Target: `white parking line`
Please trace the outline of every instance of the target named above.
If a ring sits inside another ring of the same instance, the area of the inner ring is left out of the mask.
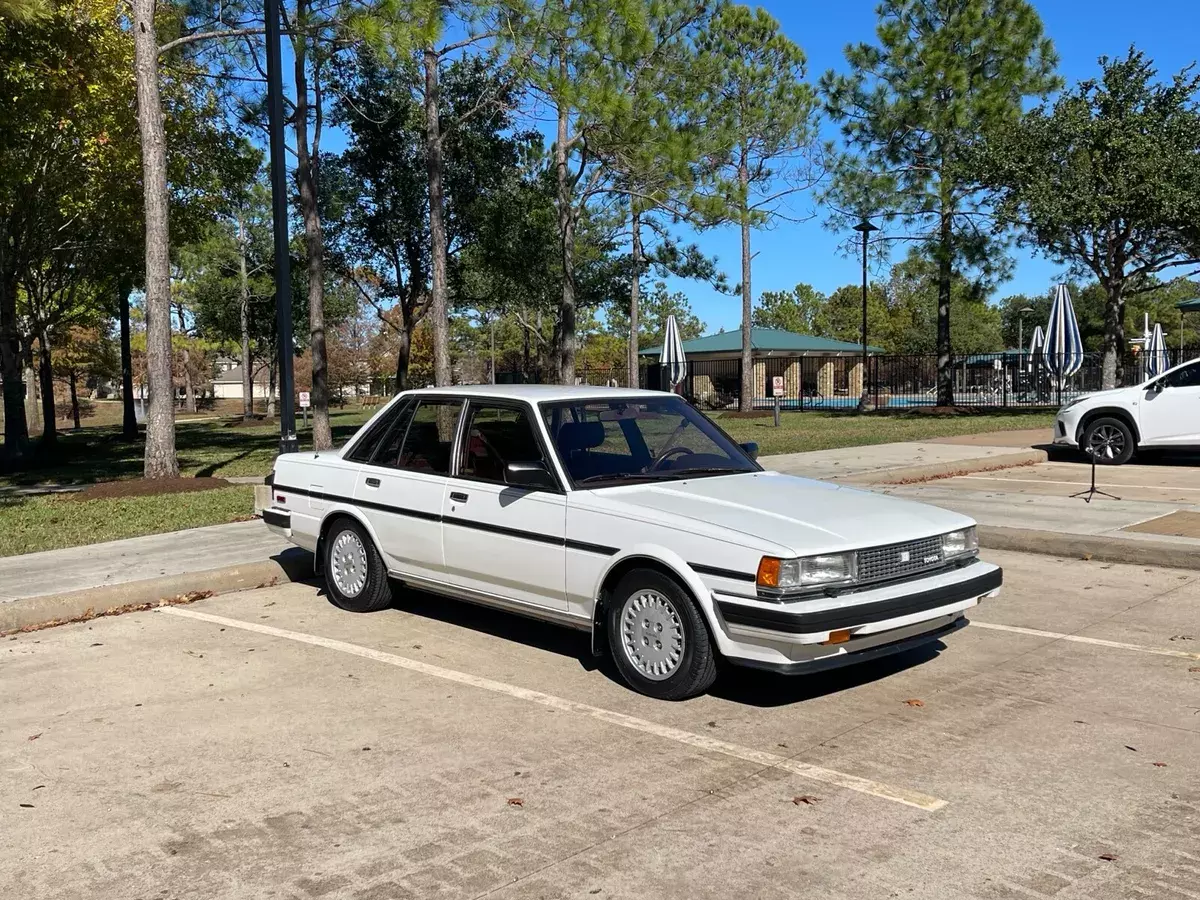
[[[983,622],[971,618],[971,627],[976,627],[1085,644],[1191,660],[1200,660],[1200,653],[1170,650],[1068,634]]]
[[[299,642],[338,651],[417,672],[424,675],[458,683],[538,704],[561,711],[585,715],[604,722],[708,751],[719,753],[766,767],[782,769],[809,779],[838,786],[926,811],[936,811],[946,806],[947,801],[921,793],[801,762],[781,756],[663,725],[628,715],[470,674],[437,666],[351,643],[176,607],[160,607],[158,612]]]

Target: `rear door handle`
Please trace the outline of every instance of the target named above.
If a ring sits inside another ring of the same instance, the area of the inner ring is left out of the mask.
[[[454,502],[464,503],[468,501],[468,494],[462,492],[452,491],[449,496],[451,501]]]
[[[365,482],[368,487],[372,487],[376,488],[380,486],[381,483],[379,478],[373,477],[368,477]]]

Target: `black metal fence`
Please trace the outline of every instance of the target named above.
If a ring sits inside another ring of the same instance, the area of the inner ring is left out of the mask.
[[[938,361],[934,355],[883,355],[869,357],[865,371],[860,357],[768,357],[755,359],[754,408],[773,408],[778,389],[781,407],[790,410],[832,410],[856,408],[865,388],[869,401],[878,409],[936,406]],[[1102,390],[1102,353],[1087,353],[1080,371],[1062,380],[1052,375],[1041,362],[1025,353],[1010,351],[1003,353],[977,354],[954,359],[952,367],[953,400],[957,406],[985,408],[1024,408],[1057,407],[1082,394]],[[742,369],[740,359],[688,361],[688,373],[682,384],[682,394],[702,409],[738,409]],[[1124,361],[1124,384],[1137,384],[1149,377],[1143,358],[1131,353]],[[642,370],[642,386],[649,389],[665,389],[660,365],[653,364]],[[1197,354],[1168,350],[1171,366]],[[587,379],[586,383],[605,383]]]

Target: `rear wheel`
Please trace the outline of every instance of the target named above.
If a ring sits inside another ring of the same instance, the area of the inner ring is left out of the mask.
[[[607,629],[615,664],[625,681],[637,691],[659,699],[681,700],[703,693],[715,682],[717,672],[715,651],[702,615],[686,592],[672,579],[653,569],[636,569],[625,575],[612,593],[609,605]]]
[[[1100,417],[1090,422],[1085,428],[1080,447],[1100,465],[1118,465],[1126,463],[1132,458],[1136,445],[1132,430],[1123,420],[1113,417]]]
[[[333,603],[344,610],[355,612],[373,612],[391,606],[392,596],[385,566],[373,542],[361,525],[349,518],[340,518],[332,524],[324,543],[324,571],[327,592]]]

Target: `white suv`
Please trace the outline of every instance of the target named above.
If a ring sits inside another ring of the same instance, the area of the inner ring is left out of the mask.
[[[1098,392],[1076,399],[1061,409],[1055,423],[1054,444],[1080,448],[1094,457],[1098,463],[1118,465],[1129,461],[1137,448],[1200,449],[1200,359],[1194,359],[1136,386]]]

